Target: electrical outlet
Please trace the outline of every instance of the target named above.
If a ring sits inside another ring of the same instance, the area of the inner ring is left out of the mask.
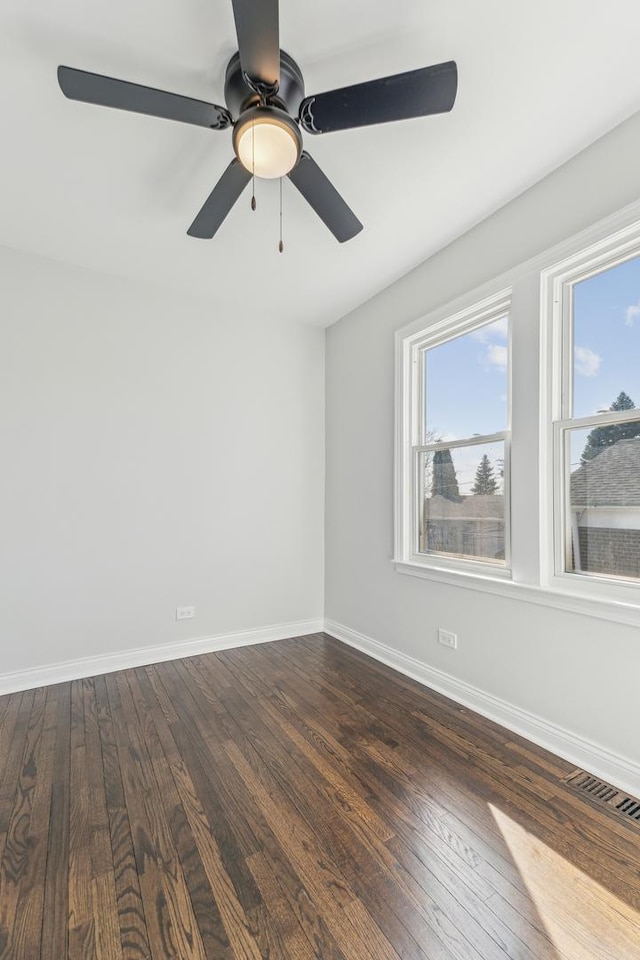
[[[452,649],[457,649],[457,634],[446,630],[442,628],[438,628],[438,642],[443,645]]]
[[[176,607],[176,620],[190,619],[195,617],[195,606],[185,606],[181,607]]]

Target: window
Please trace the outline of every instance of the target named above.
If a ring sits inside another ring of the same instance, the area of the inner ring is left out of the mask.
[[[548,277],[553,290],[553,350],[558,358],[552,396],[554,487],[554,572],[557,577],[614,583],[622,585],[640,581],[640,410],[635,407],[640,401],[640,251],[637,240],[597,253],[581,254]]]
[[[640,202],[396,332],[395,570],[401,573],[640,626]]]
[[[403,556],[418,564],[479,569],[498,574],[509,571],[510,554],[509,537],[509,298],[504,292],[416,335],[404,342],[408,415],[404,422],[404,469],[401,528],[405,534],[399,547]]]

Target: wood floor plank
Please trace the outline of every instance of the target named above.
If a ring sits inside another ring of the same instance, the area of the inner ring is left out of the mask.
[[[154,688],[172,725],[177,740],[184,745],[183,755],[188,757],[188,766],[198,786],[205,805],[211,800],[212,791],[218,791],[221,800],[226,798],[226,810],[238,812],[232,823],[242,822],[242,833],[249,827],[251,840],[238,838],[246,852],[247,862],[254,875],[255,858],[264,856],[277,877],[278,888],[287,899],[301,927],[306,940],[312,943],[319,957],[343,958],[312,900],[282,847],[241,779],[233,776],[233,771],[226,769],[225,786],[211,776],[212,770],[228,762],[222,745],[206,726],[206,717],[194,696],[195,690],[187,690],[185,678],[175,664],[175,676],[163,676],[164,683],[160,682],[153,667],[146,671],[154,681]],[[188,729],[198,730],[207,746],[209,765],[207,772],[200,762],[203,758],[196,742],[190,741],[186,735]],[[189,723],[184,727],[177,715],[172,713],[167,699],[169,688],[178,697]],[[257,918],[263,914],[263,905],[261,895],[248,910],[248,916]],[[206,702],[215,706],[219,718],[221,707],[210,686],[206,685]],[[219,821],[218,811],[215,807],[210,817],[215,824]],[[222,689],[231,689],[224,678],[221,683]],[[233,730],[233,723],[224,728],[229,735]],[[231,797],[225,792],[228,785],[232,786]],[[275,889],[272,883],[268,890]]]
[[[349,893],[343,876],[314,852],[317,845],[301,819],[283,804],[284,798],[269,780],[267,772],[257,756],[252,759],[260,772],[256,772],[236,743],[230,740],[225,746],[229,758],[241,775],[246,785],[259,800],[262,809],[273,830],[317,904],[325,911],[327,924],[347,960],[356,960],[364,956],[377,960],[398,960],[398,954],[391,943],[385,938],[371,916],[363,925],[359,911],[351,921],[345,909],[356,901]],[[278,804],[274,801],[273,794],[278,795]]]
[[[0,799],[9,784],[10,771],[5,777],[5,771],[12,745],[14,741],[14,732],[20,715],[23,698],[30,695],[20,692],[1,697],[2,703],[2,719],[0,723]]]
[[[116,904],[116,914],[123,960],[145,960],[151,955],[137,869],[130,821],[125,798],[115,736],[104,677],[96,677],[94,686],[95,691],[99,734],[102,754],[106,809],[109,823],[109,832],[112,855]]]
[[[94,681],[90,678],[83,685],[85,740],[85,757],[87,762],[89,851],[91,878],[91,892],[95,946],[97,957],[105,957],[122,960],[122,947],[117,912],[117,901],[115,871],[106,798],[102,745],[100,737],[97,705]]]
[[[44,894],[41,948],[41,960],[53,960],[68,956],[68,902],[70,787],[70,734],[71,712],[71,686],[69,682],[55,686],[52,696],[56,700],[57,710],[55,729],[56,736],[53,756],[52,789]]]
[[[135,853],[150,946],[153,960],[175,960],[176,956],[184,960],[205,960],[206,955],[194,914],[184,876],[167,821],[166,809],[155,779],[141,730],[134,719],[136,715],[125,672],[106,677],[111,714],[114,724],[125,797],[132,825]]]
[[[562,782],[571,765],[324,634],[246,647],[0,697],[0,960],[482,960],[640,960],[640,831],[636,824],[589,804]]]
[[[70,774],[69,881],[69,960],[83,960],[87,955],[92,956],[96,954],[90,849],[89,798],[89,784],[84,717],[84,680],[76,680],[71,683]]]
[[[144,726],[159,789],[172,809],[171,825],[177,852],[185,872],[185,878],[207,956],[223,958],[232,956],[248,960],[257,960],[261,955],[246,915],[236,893],[232,880],[227,871],[209,821],[187,768],[181,758],[174,740],[159,710],[154,708],[151,686],[143,671],[132,672],[130,683],[137,684],[142,696],[147,695],[148,719]]]
[[[309,753],[308,744],[297,735],[297,731],[281,717],[267,711],[266,722],[273,721],[270,725],[272,730],[280,729],[284,735],[278,754],[281,764],[287,757],[292,761],[291,746],[299,748],[296,754],[296,778],[302,794],[312,793],[313,799],[311,808],[307,807],[305,819],[308,827],[312,830],[322,816],[332,821],[338,809],[351,828],[355,827],[354,843],[358,843],[357,836],[368,824],[367,817],[362,818],[352,807],[349,800],[358,808],[362,805],[361,799],[353,794],[349,798],[349,788],[334,771],[325,783],[325,788],[333,799],[333,803],[322,792],[318,792],[317,781],[322,780],[322,772],[327,770],[326,765],[323,770],[315,763],[300,764]],[[386,915],[387,923],[393,927],[396,939],[403,947],[403,956],[424,956],[386,902],[381,900],[377,902],[377,920],[379,924],[381,915]],[[332,829],[329,834],[324,834],[325,848],[338,865],[352,854],[352,849],[334,844],[329,848],[326,844],[327,839],[339,839],[339,833]],[[371,838],[378,841],[380,832],[385,840],[394,834],[372,815],[368,818],[374,821]],[[245,689],[248,700],[242,695],[245,705],[256,702],[250,683]],[[235,684],[225,684],[224,690],[235,689],[237,695],[243,684],[237,675]],[[247,721],[255,729],[261,719],[257,716]],[[273,768],[274,751],[272,746],[270,767]],[[286,776],[281,767],[280,784]],[[229,666],[228,657],[221,658]]]
[[[20,770],[23,758],[28,727],[36,691],[25,691],[15,703],[16,716],[11,728],[8,727],[3,741],[0,745],[3,749],[4,757],[4,767],[3,776],[0,782],[0,862],[3,857],[9,825],[19,784]]]
[[[14,943],[13,956],[29,958],[44,953],[43,931],[46,873],[51,817],[52,792],[58,712],[56,691],[49,688],[46,692],[44,722],[37,750],[32,757],[35,774],[35,785],[30,819],[27,828],[25,864],[23,877],[15,915],[15,927],[19,934]]]
[[[260,676],[242,667],[242,662],[227,654],[221,658],[235,679],[236,688],[244,688],[254,704],[259,703],[266,723],[281,731],[285,738],[285,745],[292,744],[296,750],[299,764],[303,761],[305,770],[316,780],[324,781],[328,798],[335,808],[339,808],[357,832],[361,830],[372,833],[383,842],[392,838],[394,833],[390,825],[374,812],[368,802],[368,797],[358,781],[355,785],[336,765],[334,761],[330,762],[325,758],[323,749],[319,749],[314,737],[304,736],[310,730],[300,731],[298,722],[293,722],[277,701],[271,699],[271,689]]]
[[[45,688],[39,688],[34,695],[31,715],[26,726],[25,736],[15,799],[7,830],[3,856],[0,865],[0,956],[2,960],[27,958],[31,949],[39,952],[47,841],[48,808],[50,800],[51,782],[50,768],[52,761],[52,728],[46,729],[47,709],[47,694]],[[49,700],[50,713],[56,705]]]
[[[335,942],[320,912],[299,877],[290,869],[283,871],[281,867],[282,860],[281,855],[276,859],[263,853],[256,853],[249,858],[250,868],[263,895],[264,904],[269,914],[275,921],[289,952],[281,955],[304,958],[317,957],[329,960],[344,960],[344,955]]]
[[[478,855],[445,823],[450,812],[422,791],[409,792],[408,785],[412,788],[410,763],[399,775],[386,774],[387,763],[382,759],[378,765],[370,763],[368,755],[362,752],[351,742],[347,748],[330,736],[323,718],[310,707],[308,701],[301,700],[299,692],[289,690],[287,694],[288,715],[304,715],[306,724],[314,730],[313,743],[328,744],[328,751],[334,763],[356,775],[358,784],[368,783],[367,800],[368,805],[394,823],[395,828],[418,852],[422,847],[430,857],[434,852],[455,869],[482,899],[487,899],[495,890],[477,876]]]
[[[374,914],[383,933],[388,936],[404,957],[425,956],[417,944],[428,932],[414,903],[399,916],[393,908],[397,901],[383,882],[380,895],[375,895],[365,878],[375,874],[384,880],[389,858],[384,842],[392,839],[393,833],[378,818],[362,816],[360,812],[363,802],[359,796],[354,799],[355,811],[349,801],[349,791],[335,772],[330,778],[332,790],[325,781],[324,790],[317,791],[315,782],[321,780],[321,770],[326,770],[326,765],[300,762],[316,753],[277,712],[267,712],[267,722],[270,716],[274,721],[272,728],[278,726],[286,735],[283,745],[288,751],[285,755],[292,759],[291,743],[299,748],[295,756],[297,783],[304,784],[303,793],[313,795],[313,806],[316,816],[300,811],[312,830],[315,819],[323,817],[329,821],[329,829],[322,834],[325,848],[339,868],[346,873],[352,888],[363,905]],[[246,687],[251,703],[256,704],[256,699],[252,685],[247,683],[243,674],[235,674],[237,683]],[[286,785],[286,774],[282,769],[279,778],[282,785]],[[221,658],[226,665],[230,664],[230,654]],[[357,906],[353,912],[355,920],[361,907]],[[355,862],[358,869],[350,869]],[[374,820],[372,827],[367,820]]]
[[[260,849],[260,842],[256,836],[254,819],[250,815],[240,816],[236,811],[238,795],[242,793],[241,781],[230,771],[223,777],[219,771],[223,754],[217,743],[218,737],[207,725],[178,669],[167,671],[167,682],[173,695],[178,698],[187,723],[177,720],[171,724],[172,733],[180,745],[182,755],[186,758],[189,771],[205,804],[206,814],[226,871],[231,878],[244,910],[248,911],[260,904],[260,893],[246,864],[246,858]],[[167,687],[158,695],[167,697]],[[198,731],[199,736],[194,738],[192,731]]]

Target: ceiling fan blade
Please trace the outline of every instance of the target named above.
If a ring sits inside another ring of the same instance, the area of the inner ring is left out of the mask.
[[[251,178],[251,174],[234,158],[224,172],[186,233],[190,236],[202,239],[211,239],[220,226]]]
[[[280,78],[279,11],[279,0],[232,0],[241,65],[244,73],[257,84],[270,89],[278,86]]]
[[[66,97],[75,100],[193,124],[214,129],[224,129],[232,124],[232,118],[226,108],[187,97],[65,66],[59,66],[57,71],[60,88]]]
[[[450,111],[454,105],[457,89],[457,67],[454,61],[439,64],[330,91],[306,98],[302,101],[300,109],[300,123],[307,132],[317,134],[430,115]]]
[[[308,153],[303,150],[299,162],[288,175],[291,180],[340,243],[344,242],[356,236],[364,227],[326,176]]]

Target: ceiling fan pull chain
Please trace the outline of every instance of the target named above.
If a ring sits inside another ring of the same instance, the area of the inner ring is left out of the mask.
[[[284,252],[283,233],[283,178],[280,178],[279,182],[280,198],[280,211],[279,215],[280,219],[280,236],[278,248],[280,253]]]
[[[252,120],[252,190],[251,207],[252,211],[256,211],[255,184],[255,125]]]

